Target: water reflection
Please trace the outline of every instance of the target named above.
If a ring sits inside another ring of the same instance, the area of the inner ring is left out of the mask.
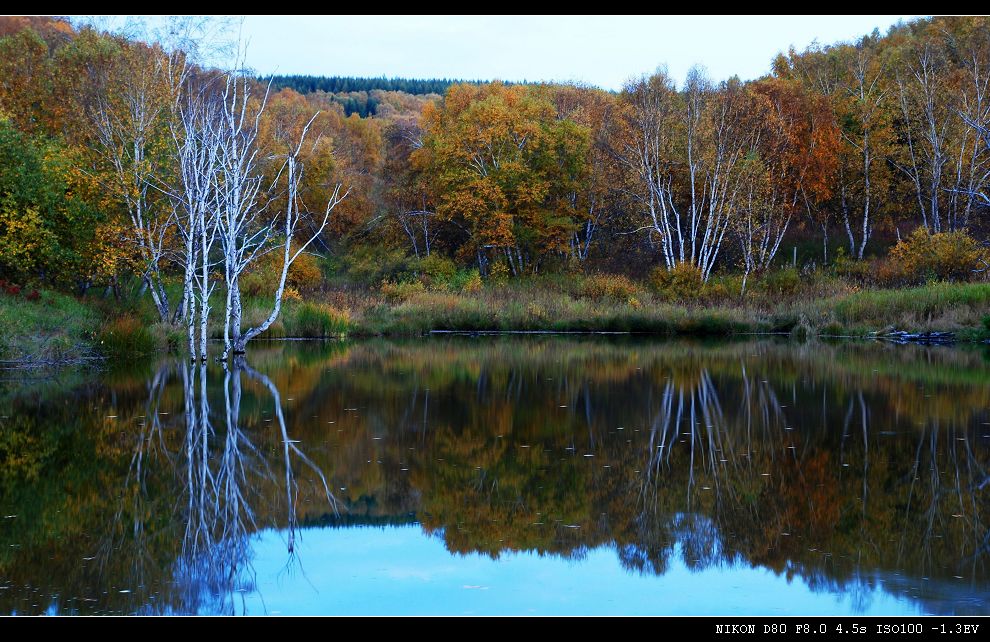
[[[336,504],[323,473],[305,454],[289,435],[279,391],[270,378],[254,369],[242,357],[223,371],[223,429],[219,435],[213,430],[207,386],[207,366],[180,364],[179,371],[183,386],[185,429],[184,447],[180,457],[162,451],[174,465],[175,473],[185,479],[185,511],[180,515],[184,526],[181,552],[174,569],[174,582],[181,594],[178,610],[184,612],[234,613],[237,606],[235,598],[255,589],[249,537],[259,528],[252,491],[263,485],[282,489],[285,501],[284,530],[287,568],[297,562],[295,547],[297,532],[295,501],[299,491],[294,469],[300,462],[309,467],[322,484],[328,506],[336,512]],[[264,455],[254,443],[240,420],[243,376],[258,383],[269,393],[275,417],[267,420],[281,445],[278,457]],[[164,380],[163,369],[155,377]],[[156,403],[155,417],[161,416]]]
[[[927,613],[983,613],[988,608],[988,531],[986,523],[990,373],[982,353],[940,348],[769,343],[701,344],[541,340],[456,340],[278,345],[228,369],[170,362],[144,377],[118,376],[65,389],[21,389],[4,395],[0,469],[2,513],[18,515],[0,522],[0,609],[4,612],[256,612],[265,592],[253,562],[259,546],[266,549],[265,568],[271,567],[270,539],[279,536],[285,582],[306,588],[305,569],[332,553],[299,545],[309,528],[417,524],[457,555],[483,555],[507,565],[519,553],[598,562],[605,546],[628,574],[681,577],[680,569],[731,584],[748,569],[764,569],[819,593],[843,595],[857,612],[889,607],[885,594]],[[709,594],[727,590],[719,584],[706,587]]]
[[[251,539],[260,528],[278,525],[284,534],[285,570],[299,565],[295,550],[297,535],[296,502],[300,492],[296,469],[304,465],[321,486],[326,509],[335,513],[337,507],[322,470],[303,452],[287,426],[279,391],[270,378],[241,360],[210,374],[205,364],[163,363],[148,379],[143,404],[127,390],[111,389],[107,399],[97,392],[93,412],[73,428],[89,432],[102,422],[104,430],[95,453],[116,461],[129,454],[127,469],[106,491],[107,505],[87,506],[83,519],[97,516],[94,531],[77,534],[93,547],[90,556],[75,551],[77,567],[67,576],[76,581],[39,586],[30,574],[25,585],[18,587],[19,570],[10,566],[13,581],[3,582],[6,597],[22,596],[10,604],[9,612],[235,613],[243,609],[243,595],[255,591]],[[252,409],[262,404],[267,419],[242,421],[245,379],[255,384]],[[47,432],[46,422],[27,416],[31,432]],[[10,542],[9,549],[33,546]],[[54,465],[44,474],[59,475]],[[109,426],[122,428],[114,436]],[[61,546],[48,541],[61,554]],[[16,458],[3,460],[8,467]],[[74,504],[70,493],[65,504]],[[276,488],[281,498],[271,495]]]

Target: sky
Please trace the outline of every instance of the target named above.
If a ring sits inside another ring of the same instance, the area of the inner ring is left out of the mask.
[[[736,75],[745,80],[768,73],[773,56],[793,46],[801,51],[815,40],[825,44],[854,39],[877,28],[884,32],[892,25],[911,16],[459,16],[247,16],[240,29],[248,42],[247,63],[259,73],[473,79],[521,81],[576,81],[618,90],[628,78],[651,72],[664,63],[674,78],[683,79],[691,65],[702,64],[716,81]]]

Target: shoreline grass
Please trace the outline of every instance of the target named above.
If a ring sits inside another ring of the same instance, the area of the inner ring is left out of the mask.
[[[590,297],[553,287],[552,282],[543,286],[531,284],[523,287],[497,286],[473,293],[414,291],[402,300],[395,302],[353,295],[351,336],[413,336],[436,330],[473,332],[498,331],[597,332],[625,332],[675,336],[727,336],[741,334],[792,334],[796,336],[830,336],[863,337],[894,328],[914,332],[953,331],[959,340],[982,340],[990,337],[990,283],[936,283],[912,288],[855,290],[812,297],[801,291],[788,296],[756,296],[744,299],[728,296],[702,302],[668,302],[645,291],[619,297]]]
[[[484,288],[457,291],[411,288],[400,295],[359,288],[327,290],[285,303],[282,316],[259,339],[389,336],[396,337],[422,336],[432,331],[467,332],[519,332],[627,333],[674,337],[718,337],[761,334],[788,334],[796,338],[817,337],[864,338],[895,328],[912,332],[953,331],[960,342],[990,340],[990,283],[937,283],[901,289],[844,289],[833,282],[787,293],[758,292],[745,298],[724,294],[701,301],[668,301],[641,285],[620,283],[617,287],[589,288],[587,283],[563,283],[558,277],[510,283],[486,284]],[[35,301],[16,296],[0,295],[0,361],[53,365],[100,357],[112,362],[157,353],[185,353],[184,328],[159,323],[148,304],[112,307],[109,302],[91,297],[82,299],[46,290]],[[244,299],[244,326],[259,322],[268,314],[270,302],[263,298]],[[223,338],[219,316],[215,316],[208,331],[211,339]]]
[[[65,365],[91,360],[99,355],[97,335],[104,317],[98,308],[71,296],[52,291],[42,291],[35,297],[0,294],[0,362],[11,369],[36,365],[53,366]]]

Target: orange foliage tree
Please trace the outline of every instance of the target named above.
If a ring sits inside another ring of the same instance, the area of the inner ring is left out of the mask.
[[[577,222],[573,204],[567,197],[582,177],[589,136],[587,129],[567,120],[558,120],[551,100],[539,89],[495,83],[481,86],[455,85],[449,89],[442,105],[425,107],[423,118],[425,135],[423,147],[417,151],[417,161],[425,168],[440,198],[436,209],[442,219],[451,222],[466,234],[460,246],[461,257],[475,256],[483,272],[490,256],[502,254],[513,275],[538,270],[542,260],[555,253],[566,253]]]

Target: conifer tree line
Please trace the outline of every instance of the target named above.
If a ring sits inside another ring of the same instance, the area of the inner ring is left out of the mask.
[[[337,76],[277,75],[271,78],[272,86],[277,89],[288,88],[303,94],[317,92],[335,93],[368,92],[375,90],[396,91],[416,95],[436,94],[441,95],[453,84],[484,84],[480,80],[471,81],[448,79],[425,79],[389,78],[384,76],[376,78]],[[259,77],[263,82],[269,79]]]
[[[509,278],[573,270],[623,272],[640,277],[652,270],[689,271],[703,281],[718,273],[758,275],[799,256],[804,264],[871,260],[908,241],[949,250],[963,277],[987,268],[976,249],[987,239],[990,171],[990,18],[942,17],[916,20],[848,42],[780,53],[758,80],[712,79],[699,66],[677,79],[663,69],[630,79],[619,93],[575,84],[289,76],[262,79],[235,63],[225,70],[202,65],[199,53],[211,43],[207,22],[176,18],[161,33],[126,36],[58,18],[6,17],[0,28],[0,278],[83,293],[96,287],[114,296],[136,288],[152,301],[162,321],[189,328],[190,351],[201,355],[211,302],[223,301],[228,352],[238,352],[265,327],[240,327],[241,283],[264,270],[274,321],[295,263],[392,247],[419,258],[435,256]]]

